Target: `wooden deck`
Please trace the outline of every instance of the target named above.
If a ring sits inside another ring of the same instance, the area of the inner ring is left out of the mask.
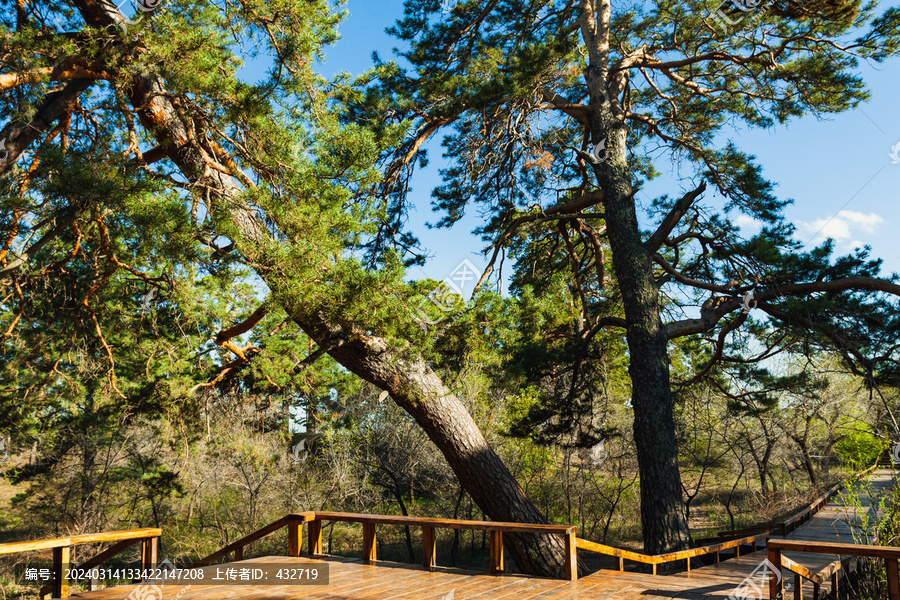
[[[695,569],[688,573],[653,576],[645,573],[602,570],[574,581],[554,580],[507,574],[491,574],[441,567],[429,572],[421,566],[384,562],[368,565],[357,559],[269,556],[203,568],[209,570],[228,566],[247,567],[254,563],[309,567],[327,564],[330,572],[328,585],[221,585],[163,586],[161,594],[145,595],[133,585],[76,594],[71,597],[89,600],[206,600],[235,599],[254,600],[503,600],[657,600],[678,598],[688,600],[725,599],[734,594],[736,589],[767,557],[763,550]],[[835,500],[786,538],[792,540],[853,542],[850,523],[859,521],[859,515]],[[835,561],[836,556],[785,552],[786,556],[815,572]],[[871,475],[877,489],[893,485],[894,471],[882,470]],[[812,584],[805,584],[803,598],[813,598]],[[762,586],[761,594],[747,597],[768,598],[768,591]],[[793,582],[793,573],[784,570],[785,582]],[[821,591],[831,591],[826,584]],[[785,598],[794,597],[791,591]]]
[[[606,599],[639,600],[726,598],[733,590],[737,582],[732,578],[719,576],[703,577],[693,574],[690,579],[603,570],[573,582],[512,575],[492,575],[480,572],[441,568],[428,573],[422,566],[383,562],[368,566],[357,559],[269,556],[219,566],[248,566],[253,563],[308,567],[329,564],[329,584],[316,586],[244,585],[238,586],[197,585],[196,586],[164,586],[162,600],[205,600],[231,598],[249,600],[452,600],[538,600],[602,600]],[[76,594],[71,597],[89,600],[125,600],[138,586],[132,585]]]

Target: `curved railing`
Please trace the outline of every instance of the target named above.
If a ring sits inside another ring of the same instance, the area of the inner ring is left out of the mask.
[[[823,508],[832,497],[849,484],[853,484],[877,469],[881,465],[877,464],[838,483],[833,486],[807,506],[801,509],[783,521],[764,524],[746,528],[718,532],[717,537],[724,538],[740,537],[763,532],[777,532],[781,535],[785,536],[811,518]]]

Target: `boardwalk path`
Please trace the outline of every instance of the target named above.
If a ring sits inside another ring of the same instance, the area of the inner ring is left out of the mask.
[[[240,586],[167,586],[161,589],[163,600],[388,600],[659,600],[676,598],[688,600],[724,599],[732,595],[738,585],[760,565],[766,554],[764,550],[677,575],[655,577],[641,573],[602,570],[573,582],[533,578],[514,575],[496,575],[446,568],[428,572],[418,566],[384,562],[372,565],[342,558],[270,557],[252,559],[230,564],[240,567],[250,566],[254,563],[281,564],[294,567],[329,564],[329,584],[317,586],[244,585]],[[835,500],[801,527],[790,534],[787,539],[854,543],[849,523],[859,521],[859,515]],[[159,600],[160,596],[137,586],[123,586],[74,595],[85,600]],[[795,554],[785,554],[815,572],[836,559],[833,555]],[[893,471],[885,470],[873,472],[872,479],[876,488],[882,489],[893,484]],[[812,585],[804,586],[804,597],[812,598]]]
[[[854,538],[852,531],[861,529],[862,519],[853,508],[843,505],[842,498],[839,494],[807,522],[784,538],[794,541],[806,541],[848,543],[866,543]],[[736,584],[752,573],[767,556],[764,549],[757,552],[695,570],[689,575],[704,578],[714,577],[723,580],[732,580],[737,579]],[[814,573],[819,571],[839,558],[834,555],[825,554],[784,552],[785,556],[804,566]],[[894,484],[895,471],[886,469],[873,472],[869,479],[876,496]],[[806,581],[803,598],[813,598],[813,585]],[[792,582],[794,576],[791,572],[784,570],[785,581]],[[874,510],[868,497],[863,497],[863,502],[870,510]],[[687,578],[687,574],[679,574],[671,577]],[[773,539],[781,539],[781,536],[773,535]],[[714,593],[711,597],[717,597]]]

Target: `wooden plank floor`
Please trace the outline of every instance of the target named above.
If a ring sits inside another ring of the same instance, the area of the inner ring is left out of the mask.
[[[727,597],[735,586],[735,580],[720,577],[684,579],[628,572],[600,571],[573,582],[513,575],[495,575],[456,569],[440,568],[433,572],[424,571],[420,566],[385,562],[367,566],[358,560],[327,557],[319,559],[270,556],[217,566],[248,566],[257,563],[310,567],[327,563],[330,570],[328,584],[312,586],[258,585],[218,585],[162,586],[162,600],[216,600],[223,599],[256,600],[553,600],[658,600],[677,598],[693,600]],[[72,597],[88,600],[126,600],[139,586],[132,585],[76,594]],[[142,596],[135,595],[133,600],[145,600]],[[156,596],[147,600],[161,600]]]
[[[765,549],[717,564],[670,576],[652,576],[644,573],[601,570],[573,582],[514,575],[496,575],[450,568],[439,568],[432,572],[424,571],[420,566],[385,562],[367,566],[358,560],[333,557],[320,558],[271,556],[204,568],[209,571],[228,566],[247,567],[255,563],[310,567],[327,564],[330,572],[328,585],[221,585],[165,586],[161,588],[162,595],[137,595],[138,586],[123,586],[72,595],[85,600],[348,600],[655,600],[673,599],[696,600],[725,599],[733,594],[738,585],[758,567],[766,556]],[[853,542],[849,522],[860,520],[855,512],[835,501],[789,535],[787,539]],[[786,554],[815,572],[834,560],[835,556],[797,553]],[[894,471],[884,470],[872,474],[876,489],[893,485]],[[812,585],[804,586],[804,597],[812,598]],[[786,581],[792,581],[792,573],[785,571]],[[761,597],[769,597],[766,590]]]

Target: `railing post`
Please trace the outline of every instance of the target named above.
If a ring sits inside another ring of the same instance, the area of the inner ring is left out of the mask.
[[[620,557],[616,557],[616,559],[617,567],[618,571],[623,572],[624,570],[624,558]]]
[[[375,524],[364,522],[363,525],[363,539],[364,553],[363,557],[366,564],[373,564],[377,559],[376,537]]]
[[[158,547],[159,537],[153,537],[149,538],[145,538],[142,542],[142,570],[154,569],[157,565],[158,561]]]
[[[576,535],[574,531],[570,531],[565,536],[566,565],[565,563],[566,572],[565,575],[567,580],[572,581],[576,581],[578,574],[577,551]]]
[[[898,558],[885,558],[885,563],[887,575],[888,589],[888,596],[889,600],[900,600],[900,571],[898,571]]]
[[[423,560],[423,567],[428,571],[432,571],[436,564],[436,545],[435,528],[428,526],[422,526]]]
[[[490,572],[493,573],[503,572],[504,570],[502,531],[498,531],[490,530]]]
[[[781,567],[782,563],[780,550],[769,546],[768,549],[768,558],[773,568],[778,569],[777,574],[773,572],[770,579],[769,591],[770,589],[769,598],[772,600],[781,600],[783,592],[783,581],[781,575]]]
[[[236,562],[241,561],[243,560],[244,548],[243,546],[239,546],[241,547],[237,547],[234,551],[234,561]]]
[[[71,546],[53,548],[53,575],[54,577],[50,595],[54,598],[65,598],[69,596],[69,582],[65,575],[65,569],[67,565],[70,566]]]
[[[310,521],[308,529],[309,547],[310,556],[322,555],[321,521],[318,517]]]
[[[796,573],[794,575],[794,600],[803,600],[803,580],[800,574]],[[818,594],[814,597],[818,600]]]
[[[292,518],[289,519],[287,524],[288,534],[288,556],[293,557],[298,557],[301,555],[302,547],[302,527],[303,521],[300,519]]]

